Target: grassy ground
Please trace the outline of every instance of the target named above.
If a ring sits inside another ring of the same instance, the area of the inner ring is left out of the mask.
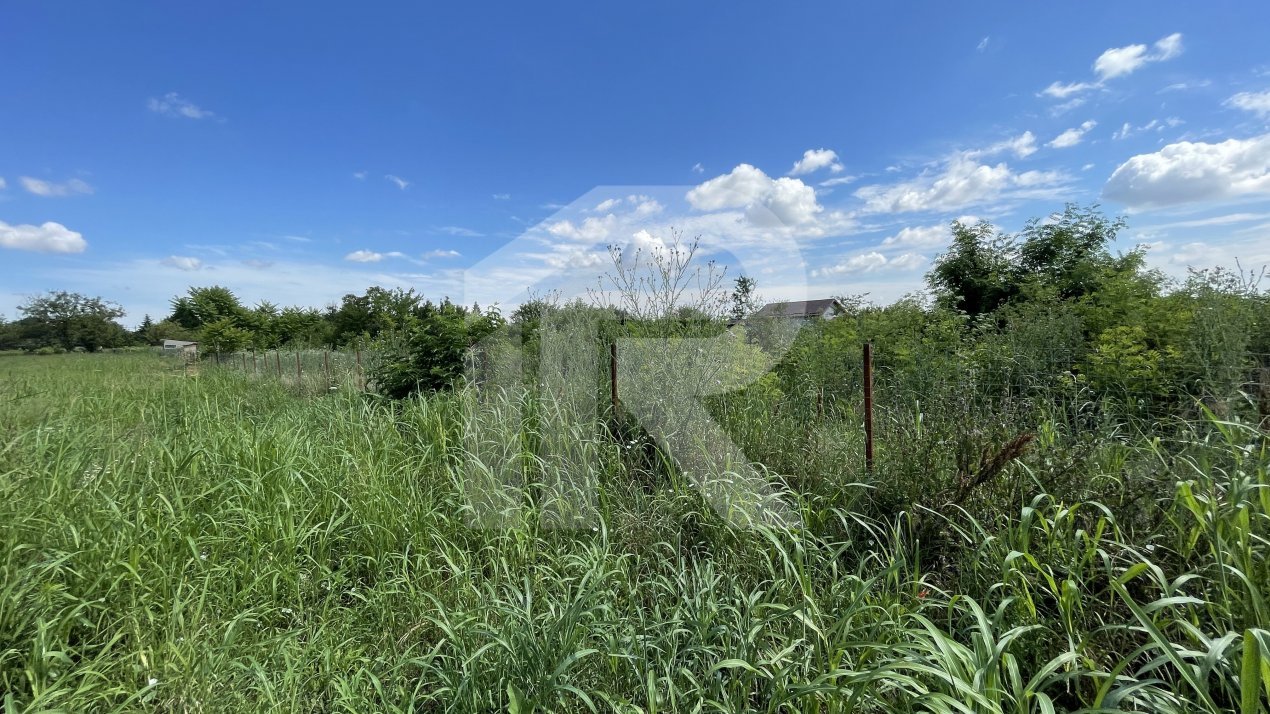
[[[207,368],[193,378],[162,357],[135,354],[0,358],[0,690],[6,711],[810,711],[1265,711],[1270,669],[1267,550],[1270,505],[1265,444],[1252,428],[1208,420],[1183,433],[1082,435],[1042,420],[1032,451],[974,494],[950,490],[960,505],[927,511],[904,494],[938,494],[961,478],[938,440],[941,426],[916,413],[882,418],[879,477],[871,484],[857,465],[858,428],[850,416],[784,414],[751,395],[726,417],[747,453],[781,473],[806,527],[799,530],[729,529],[679,476],[652,468],[594,430],[579,429],[575,446],[596,475],[598,519],[593,528],[553,529],[532,500],[501,529],[472,528],[467,487],[481,456],[461,434],[462,400],[446,396],[386,406],[348,389],[298,396],[282,385]],[[528,447],[520,428],[490,421],[480,434],[514,456]]]

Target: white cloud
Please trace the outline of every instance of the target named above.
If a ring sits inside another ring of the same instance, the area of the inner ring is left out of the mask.
[[[86,249],[87,244],[80,233],[70,230],[63,225],[55,222],[47,222],[38,226],[27,224],[11,225],[0,220],[0,247],[18,250],[53,253],[80,253]]]
[[[699,162],[693,165],[691,169],[694,173],[700,174],[704,173],[705,169],[703,165]]]
[[[1025,158],[1036,152],[1036,140],[1034,135],[1028,130],[1018,136],[1003,140],[981,149],[964,152],[964,156],[971,158],[988,157],[1008,152],[1019,158]]]
[[[926,257],[915,253],[905,253],[891,259],[876,251],[871,251],[853,256],[831,266],[811,271],[812,277],[820,277],[836,275],[852,275],[876,272],[883,270],[911,270],[921,266],[927,262]]]
[[[451,249],[435,249],[422,254],[425,259],[451,258],[461,257],[461,253],[459,251]]]
[[[836,177],[819,182],[817,186],[826,187],[830,187],[849,184],[856,181],[861,177],[857,176],[852,176],[844,176]]]
[[[834,173],[843,171],[843,166],[840,162],[837,154],[832,150],[820,148],[822,149],[810,149],[804,152],[803,157],[795,163],[789,172],[791,176],[803,175],[827,168]]]
[[[982,52],[988,47],[990,40],[990,36],[986,36],[981,39],[976,48],[978,52]]]
[[[616,217],[610,213],[602,218],[593,216],[585,219],[578,225],[569,220],[562,220],[546,226],[547,232],[554,236],[571,240],[593,244],[606,241],[618,223]]]
[[[1094,62],[1093,69],[1097,77],[1097,81],[1063,83],[1055,81],[1041,91],[1042,95],[1057,99],[1062,99],[1094,89],[1102,88],[1108,80],[1126,76],[1149,63],[1167,61],[1182,53],[1182,33],[1173,33],[1157,41],[1149,48],[1143,44],[1136,44],[1105,50]]]
[[[1187,90],[1207,87],[1211,85],[1211,80],[1207,79],[1202,80],[1178,82],[1165,86],[1156,93],[1164,93],[1174,91],[1183,91]]]
[[[462,237],[480,237],[484,234],[474,230],[459,226],[441,226],[436,230],[450,235]]]
[[[1080,93],[1099,87],[1100,85],[1096,83],[1084,82],[1063,83],[1055,81],[1042,90],[1041,94],[1058,99],[1064,99],[1072,95]]]
[[[1223,104],[1253,113],[1262,119],[1270,119],[1270,90],[1259,92],[1240,92],[1231,97]]]
[[[1103,190],[1104,197],[1124,203],[1131,208],[1144,208],[1202,201],[1227,200],[1253,195],[1270,196],[1270,133],[1244,140],[1230,139],[1219,143],[1181,142],[1167,145],[1158,152],[1133,156],[1114,171]]]
[[[160,261],[161,264],[170,267],[185,271],[194,271],[198,270],[203,266],[203,262],[198,257],[178,256],[172,255]]]
[[[161,98],[150,98],[147,103],[148,110],[166,116],[187,118],[196,120],[216,117],[215,113],[198,106],[174,92],[169,92]]]
[[[1093,120],[1089,120],[1084,122],[1078,127],[1067,129],[1046,145],[1052,148],[1068,148],[1080,144],[1085,134],[1094,128],[1098,123]]]
[[[1145,124],[1135,127],[1131,123],[1125,122],[1120,129],[1113,133],[1112,138],[1116,140],[1124,139],[1134,134],[1154,130],[1158,132],[1162,131],[1167,128],[1172,128],[1185,123],[1177,117],[1170,117],[1163,120],[1153,119]]]
[[[616,207],[621,204],[622,200],[621,198],[608,198],[597,205],[593,210],[598,213],[602,213],[611,211]]]
[[[357,180],[365,180],[367,176],[367,171],[356,171],[351,175]]]
[[[411,184],[411,182],[392,174],[385,175],[385,179],[397,186],[402,191],[406,190]]]
[[[813,223],[824,208],[816,201],[815,190],[798,179],[786,177],[773,179],[757,168],[748,164],[740,164],[731,172],[708,180],[690,190],[685,197],[692,207],[701,211],[713,211],[725,209],[744,209],[749,220],[756,225],[771,225],[775,222],[787,226],[798,226]]]
[[[0,176],[0,190],[3,190],[7,188],[7,184],[4,178]]]
[[[905,227],[893,235],[887,237],[882,241],[882,246],[909,246],[919,248],[926,248],[942,246],[947,243],[951,235],[949,227],[944,225],[932,225],[934,226],[910,227]],[[973,223],[974,221],[963,221],[963,223]]]
[[[1152,62],[1166,61],[1180,55],[1182,51],[1182,33],[1174,33],[1154,42],[1153,51],[1149,51],[1145,45],[1137,44],[1107,50],[1094,62],[1094,69],[1102,81],[1130,74],[1146,64]]]
[[[993,165],[982,164],[965,154],[959,154],[948,160],[937,173],[929,170],[910,180],[890,185],[875,185],[862,187],[855,192],[855,196],[865,201],[864,211],[872,213],[890,213],[928,211],[951,211],[1006,198],[1032,198],[1049,197],[1055,189],[1067,180],[1063,173],[1052,171],[1029,171],[1017,174],[1004,163]]]
[[[496,193],[492,194],[492,199],[502,201],[509,200],[512,196],[508,193]]]
[[[406,257],[403,253],[396,251],[381,253],[368,250],[358,250],[344,256],[344,260],[352,262],[365,263],[379,262],[386,258],[391,257],[399,258]]]
[[[62,183],[56,183],[30,177],[22,176],[19,180],[25,190],[32,194],[43,197],[64,197],[79,194],[93,194],[94,188],[80,179],[71,179]]]

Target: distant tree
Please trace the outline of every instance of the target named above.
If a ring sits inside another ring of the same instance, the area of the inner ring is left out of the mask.
[[[128,342],[128,332],[116,321],[126,313],[119,305],[102,299],[64,291],[57,291],[30,298],[17,309],[24,315],[22,329],[23,337],[37,347],[52,346],[70,350],[78,347],[90,351],[106,347],[122,346]]]
[[[927,277],[927,281],[939,302],[947,307],[974,317],[993,312],[1010,301],[1019,291],[1014,272],[1014,246],[1010,236],[1000,234],[986,221],[970,226],[957,221],[952,225],[953,239],[947,253],[939,257]]]
[[[218,354],[231,353],[239,350],[248,344],[252,334],[237,327],[232,319],[224,318],[213,322],[205,324],[201,329],[199,335],[200,348],[205,352],[211,354]]]
[[[756,280],[744,274],[735,278],[734,287],[729,297],[729,316],[731,320],[736,321],[742,320],[754,313],[758,307],[756,291]]]
[[[207,324],[225,319],[232,320],[236,326],[242,329],[248,328],[246,310],[232,291],[222,286],[193,287],[188,290],[187,295],[175,298],[171,302],[173,310],[168,319],[188,329],[197,329]]]

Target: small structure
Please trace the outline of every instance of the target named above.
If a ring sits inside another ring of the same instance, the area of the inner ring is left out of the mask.
[[[165,339],[162,346],[164,354],[177,354],[185,357],[189,359],[197,357],[198,342],[192,341]]]
[[[783,302],[777,302],[766,305],[755,313],[754,317],[765,318],[782,318],[794,320],[805,320],[818,319],[829,320],[846,311],[845,307],[837,298]]]

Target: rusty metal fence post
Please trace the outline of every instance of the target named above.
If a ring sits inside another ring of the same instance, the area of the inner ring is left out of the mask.
[[[873,358],[871,342],[866,342],[863,346],[863,375],[864,407],[865,457],[866,471],[871,475],[874,469],[873,401]]]

